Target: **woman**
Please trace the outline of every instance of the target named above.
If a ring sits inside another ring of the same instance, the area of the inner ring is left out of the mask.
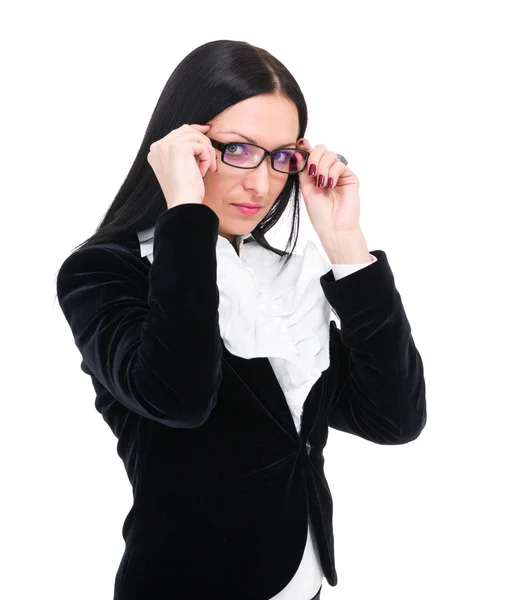
[[[322,144],[313,147],[304,138],[308,111],[301,90],[288,70],[268,52],[244,42],[220,40],[199,46],[178,65],[162,92],[133,166],[96,233],[62,263],[57,280],[59,302],[96,391],[96,407],[119,440],[118,450],[132,485],[134,501],[122,527],[126,548],[115,579],[114,600],[218,599],[301,600],[319,598],[324,575],[331,586],[336,586],[332,523],[332,500],[322,467],[329,426],[379,444],[402,444],[416,439],[426,423],[424,370],[385,252],[368,252],[359,225],[358,180],[342,158]],[[300,191],[329,261],[309,241],[302,256],[271,248],[264,236],[291,203],[294,208],[289,241],[296,245]],[[329,318],[332,308],[342,321],[342,330]],[[241,203],[257,204],[254,210],[241,210]]]

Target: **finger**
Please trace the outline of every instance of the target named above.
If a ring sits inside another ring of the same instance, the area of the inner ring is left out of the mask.
[[[326,151],[321,157],[319,163],[317,167],[317,171],[315,175],[316,178],[316,182],[319,187],[323,187],[328,184],[330,169],[337,163],[342,165],[338,159],[337,154],[331,151]],[[336,173],[334,178],[336,182]]]
[[[306,138],[299,138],[301,139],[297,142],[297,146],[302,149],[307,151],[310,152],[312,151],[312,148],[308,139]]]
[[[298,173],[300,184],[303,188],[303,186],[307,185],[308,176],[307,178],[308,161],[306,159],[306,163],[302,171]],[[301,138],[297,143],[297,148],[305,151],[309,153],[311,152],[311,148],[309,143],[307,139]],[[309,154],[308,157],[309,159]]]
[[[341,162],[337,160],[328,170],[327,177],[324,182],[324,186],[330,189],[335,188],[338,181],[340,177],[344,174],[348,167]]]
[[[201,139],[196,139],[191,141],[191,144],[195,158],[199,160],[198,165],[202,177],[204,177],[210,166],[212,161],[210,150],[208,148],[206,143]]]
[[[318,144],[310,153],[307,165],[308,167],[308,173],[310,177],[317,177],[319,170],[319,165],[323,156],[325,155],[328,150],[326,146],[322,144]]]
[[[307,162],[306,160],[306,165],[300,175],[306,175],[309,168],[309,160],[312,150],[313,150],[309,142],[306,138],[302,138],[297,142],[297,146],[299,149],[307,151],[309,153],[308,158]]]
[[[210,145],[213,157],[212,170],[213,171],[215,172],[218,171],[218,166],[217,159],[216,148],[215,150],[211,144],[211,140],[210,142]]]
[[[303,199],[308,198],[315,186],[314,187],[315,178],[309,175],[309,171],[310,165],[314,163],[310,161],[315,157],[314,150],[308,140],[304,138],[298,145],[298,148],[305,150],[308,154],[306,164],[303,170],[298,174],[300,189]]]
[[[217,164],[216,151],[213,147],[211,143],[211,140],[206,136],[204,136],[205,143],[209,151],[210,157],[210,163],[207,170],[211,170],[212,172],[216,172],[218,169]]]
[[[201,169],[202,176],[204,177],[208,169],[212,170],[213,173],[218,170],[215,150],[212,145],[210,140],[207,135],[205,135],[212,125],[209,124],[193,124],[189,126],[202,132],[204,141],[209,149],[211,159],[204,174]]]

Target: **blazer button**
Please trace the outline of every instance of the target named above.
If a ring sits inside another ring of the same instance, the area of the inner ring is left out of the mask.
[[[306,449],[307,455],[309,455],[311,451],[312,446],[307,440],[306,443]]]

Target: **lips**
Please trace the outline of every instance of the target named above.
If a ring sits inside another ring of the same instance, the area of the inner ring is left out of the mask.
[[[256,204],[251,204],[247,203],[241,204],[237,204],[233,203],[235,204],[233,205],[240,206],[247,208],[260,208],[260,205]]]

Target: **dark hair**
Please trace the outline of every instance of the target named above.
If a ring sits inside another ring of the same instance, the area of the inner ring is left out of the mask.
[[[154,226],[158,216],[168,208],[158,181],[147,159],[151,144],[167,135],[171,131],[184,124],[205,123],[226,109],[248,98],[267,93],[282,95],[294,102],[298,111],[299,137],[304,137],[307,125],[307,106],[301,90],[293,76],[281,62],[265,50],[242,41],[217,40],[199,46],[184,58],[170,76],[155,107],[136,157],[127,176],[94,234],[73,250],[94,244],[110,242],[125,244],[138,243],[136,231]],[[258,244],[280,256],[284,263],[283,270],[291,258],[298,238],[300,185],[298,174],[288,176],[286,184],[268,213],[252,232],[252,236]],[[266,232],[277,223],[289,205],[293,207],[291,230],[286,249],[282,251],[270,246],[265,237]],[[234,247],[239,239],[235,236]]]

